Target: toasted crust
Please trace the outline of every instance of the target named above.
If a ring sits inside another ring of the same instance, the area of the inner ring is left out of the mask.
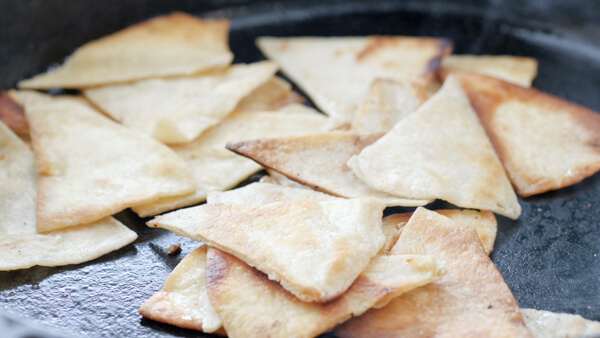
[[[322,132],[328,129],[326,117],[308,108],[304,108],[303,113],[283,112],[289,105],[276,112],[235,112],[191,142],[170,148],[189,165],[193,173],[197,191],[192,195],[164,198],[148,204],[136,206],[132,209],[141,217],[152,216],[164,212],[205,201],[207,193],[211,191],[222,191],[230,189],[257,171],[261,170],[261,166],[252,161],[228,151],[225,147],[228,142],[262,136],[269,136],[273,137],[303,134],[314,132]]]
[[[307,200],[284,201],[248,209],[226,204],[207,204],[173,212],[157,217],[146,224],[151,227],[160,227],[211,245],[234,255],[267,274],[296,296],[306,302],[326,302],[338,296],[345,291],[380,249],[385,239],[381,231],[381,217],[384,206],[374,198],[352,200],[340,199],[319,202]]]
[[[364,100],[357,110],[352,123],[351,130],[356,133],[361,134],[388,132],[401,119],[417,110],[417,108],[427,100],[428,95],[425,87],[417,84],[406,81],[397,81],[386,79],[376,79],[371,85]]]
[[[228,46],[228,35],[230,24],[228,20],[201,20],[191,15],[178,12],[148,20],[86,44],[77,49],[62,66],[56,69],[19,82],[19,88],[28,89],[79,88],[127,82],[156,77],[193,74],[197,72],[229,65],[233,58]]]
[[[392,252],[394,254],[411,254],[416,252],[434,255],[439,259],[439,263],[446,267],[447,273],[438,281],[404,294],[393,300],[383,308],[369,311],[362,316],[351,320],[336,329],[336,335],[342,337],[377,337],[381,336],[398,337],[423,336],[434,337],[533,337],[525,325],[518,306],[503,278],[485,252],[476,232],[472,229],[457,225],[447,218],[436,213],[419,207],[404,229]]]
[[[427,204],[432,200],[425,200],[409,199],[396,196],[373,189],[359,180],[346,163],[350,157],[357,154],[365,147],[371,144],[381,137],[380,133],[376,134],[360,135],[347,132],[331,132],[333,133],[313,134],[272,139],[262,139],[246,141],[226,145],[228,149],[249,158],[267,168],[278,172],[293,180],[317,190],[341,197],[350,198],[355,198],[363,196],[370,196],[378,198],[389,206],[419,206]]]
[[[263,274],[227,253],[211,248],[208,253],[207,276],[209,297],[219,314],[230,337],[314,337],[333,328],[337,324],[362,313],[379,301],[394,297],[413,289],[439,279],[442,274],[431,257],[415,255],[375,256],[365,271],[357,278],[349,289],[339,297],[325,304],[304,303],[282,288],[278,283],[271,281]]]
[[[84,95],[110,117],[126,126],[143,132],[166,144],[178,144],[190,142],[207,129],[216,124],[232,112],[240,100],[247,96],[274,75],[277,70],[277,65],[269,61],[250,64],[240,64],[218,71],[187,77],[145,80],[129,84],[106,86],[84,90]]]
[[[458,80],[450,75],[439,91],[414,113],[398,122],[391,131],[350,159],[347,164],[354,172],[358,178],[373,188],[407,198],[422,199],[441,199],[463,208],[489,210],[513,219],[518,218],[521,213],[521,208],[506,173]]]
[[[473,228],[479,236],[485,250],[489,256],[493,250],[494,244],[497,232],[497,222],[493,213],[489,211],[461,210],[452,209],[443,209],[434,211],[449,218],[456,223],[468,227]],[[382,249],[385,252],[389,252],[398,239],[404,227],[408,222],[413,213],[402,213],[389,215],[383,219],[383,231],[386,236],[386,243]]]
[[[257,45],[266,56],[275,61],[282,67],[282,71],[307,93],[319,108],[332,117],[337,126],[350,125],[357,108],[363,99],[371,82],[377,78],[387,78],[397,80],[409,80],[417,82],[425,86],[434,79],[434,74],[443,56],[451,53],[452,47],[450,42],[442,39],[428,38],[379,36],[368,37],[341,37],[319,38],[315,37],[283,38],[262,37],[257,40]]]
[[[10,94],[18,97],[18,101],[23,104],[30,125],[39,174],[36,218],[38,231],[45,232],[76,225],[93,222],[135,205],[154,201],[162,197],[190,194],[194,188],[191,172],[185,163],[166,146],[142,134],[136,133],[108,119],[76,99],[69,97],[54,97],[34,92],[21,91]]]
[[[222,322],[209,301],[206,289],[206,264],[207,246],[202,246],[189,254],[180,262],[167,279],[163,288],[143,303],[139,310],[140,315],[153,320],[188,329],[192,329],[210,333],[226,335],[222,327]]]
[[[112,217],[103,218],[99,221],[49,233],[42,235],[37,233],[35,212],[36,206],[36,186],[37,172],[33,153],[7,126],[0,122],[0,212],[0,252],[0,270],[12,270],[28,268],[35,265],[50,266],[56,266],[86,262],[129,244],[138,237],[135,233]]]
[[[451,73],[455,71],[461,71],[472,72],[493,77],[518,85],[525,87],[531,87],[532,81],[537,76],[538,61],[534,58],[505,55],[448,55],[443,59],[442,64],[439,70],[440,76],[444,79]]]
[[[470,73],[459,73],[459,77],[506,170],[519,195],[525,197],[565,187],[579,182],[600,170],[600,114],[589,109],[536,90],[522,87],[489,77]]]
[[[29,132],[29,128],[27,122],[22,106],[15,101],[10,95],[10,92],[4,91],[0,93],[0,120],[9,127],[12,131],[21,136],[27,135],[28,137]]]

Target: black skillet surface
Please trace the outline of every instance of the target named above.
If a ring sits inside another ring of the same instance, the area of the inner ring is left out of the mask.
[[[230,17],[233,21],[230,43],[238,62],[253,62],[263,58],[253,43],[254,38],[263,35],[287,36],[310,35],[362,35],[373,34],[443,36],[454,40],[456,53],[531,55],[540,61],[539,75],[534,84],[537,88],[600,111],[600,3],[593,1],[568,2],[556,1],[457,1],[446,3],[440,1],[368,2],[342,1],[191,1],[171,2],[155,0],[141,1],[18,1],[0,0],[0,88],[12,88],[19,79],[33,75],[62,60],[77,46],[151,16],[175,10],[183,10],[205,17]],[[129,210],[116,216],[140,235],[134,244],[89,263],[58,268],[36,267],[25,270],[0,273],[0,307],[29,321],[60,329],[66,336],[143,337],[189,337],[201,334],[142,319],[137,312],[139,305],[161,287],[170,272],[180,260],[198,245],[194,242],[166,231],[146,228],[141,220]],[[580,314],[591,319],[600,320],[600,174],[572,187],[522,200],[523,214],[517,222],[499,217],[498,237],[492,258],[522,307]],[[0,336],[39,337],[44,335],[17,327],[16,321],[0,316]],[[173,257],[166,254],[167,246],[182,242],[182,253]],[[439,202],[430,207],[449,207]]]

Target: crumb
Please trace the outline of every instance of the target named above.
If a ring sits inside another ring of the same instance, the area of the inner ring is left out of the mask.
[[[591,204],[588,204],[588,208],[591,207]]]
[[[173,255],[179,253],[181,250],[181,244],[179,243],[172,245],[167,249],[167,254],[169,255]]]

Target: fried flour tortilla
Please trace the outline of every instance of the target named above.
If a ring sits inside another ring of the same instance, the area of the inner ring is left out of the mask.
[[[392,130],[374,143],[364,148],[359,155],[354,156],[348,161],[348,165],[361,180],[373,188],[407,198],[422,199],[442,199],[460,207],[492,211],[516,220],[521,213],[521,208],[506,173],[491,144],[457,78],[449,76],[441,89],[414,113],[398,122]]]
[[[440,265],[446,267],[447,272],[440,280],[399,296],[383,308],[371,310],[360,317],[348,321],[336,329],[336,335],[340,337],[410,337],[414,336],[437,337],[533,337],[525,325],[518,306],[513,296],[501,275],[487,255],[476,232],[472,229],[458,225],[442,215],[419,207],[404,229],[398,241],[392,250],[391,254],[429,254],[437,258]]]
[[[383,36],[372,36],[370,37],[314,37],[284,38],[262,37],[257,40],[257,45],[268,58],[277,62],[281,67],[283,72],[300,87],[304,90],[320,109],[333,118],[337,125],[349,125],[352,121],[357,108],[363,100],[372,81],[378,78],[413,81],[424,86],[432,82],[441,58],[452,51],[451,43],[446,40],[434,38],[401,37]]]
[[[524,197],[562,188],[579,182],[600,170],[600,114],[589,109],[533,89],[524,88],[493,78],[470,73],[460,73],[460,79],[472,104],[487,132],[518,194]]]
[[[201,20],[191,15],[182,13],[173,13],[145,21],[110,35],[88,43],[80,47],[67,59],[63,65],[53,70],[19,82],[18,87],[24,89],[81,88],[135,81],[149,78],[192,74],[210,69],[228,66],[234,58],[228,47],[229,20]]]
[[[208,204],[176,211],[157,217],[149,222],[147,226],[165,228],[183,236],[198,240],[232,254],[269,275],[270,279],[280,282],[284,288],[305,302],[326,302],[342,294],[353,282],[384,244],[385,239],[381,229],[381,219],[384,206],[379,200],[371,198],[349,200],[341,199],[330,201],[299,200],[278,202],[252,208],[246,208],[225,204]]]
[[[56,266],[82,263],[99,257],[107,253],[118,249],[134,241],[137,237],[136,233],[130,230],[112,217],[107,217],[93,223],[80,225],[63,230],[54,231],[47,234],[38,234],[36,230],[36,190],[37,172],[33,153],[4,123],[0,122],[0,216],[0,252],[0,271],[30,268],[35,265],[50,266]]]
[[[129,207],[154,201],[162,197],[193,193],[194,185],[191,173],[185,162],[166,146],[145,135],[130,130],[110,120],[77,99],[65,96],[55,97],[28,91],[19,91],[11,93],[24,107],[31,131],[39,174],[36,218],[38,231],[45,232],[95,221],[116,213]]]

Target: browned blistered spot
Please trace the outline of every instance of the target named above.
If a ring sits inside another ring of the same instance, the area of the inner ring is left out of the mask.
[[[27,122],[24,112],[23,108],[17,103],[12,99],[7,91],[0,92],[0,119],[10,128],[15,132],[19,134],[24,134],[28,133],[29,128]]]
[[[0,155],[0,160],[4,160],[5,158],[5,154],[1,154],[3,155]]]

